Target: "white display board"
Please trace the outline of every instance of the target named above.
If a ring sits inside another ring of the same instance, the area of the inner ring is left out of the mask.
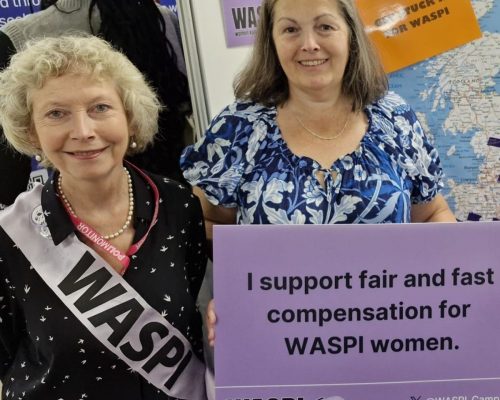
[[[227,48],[222,13],[222,5],[220,0],[177,0],[178,9],[186,61],[188,69],[188,76],[193,103],[196,134],[198,138],[205,130],[211,118],[215,116],[223,108],[234,100],[232,85],[235,76],[241,69],[249,55],[251,50],[250,46]]]

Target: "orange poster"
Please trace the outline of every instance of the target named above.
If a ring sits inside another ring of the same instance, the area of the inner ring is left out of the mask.
[[[356,0],[359,10],[367,31],[378,49],[386,72],[388,73],[418,62],[481,37],[481,31],[470,0]]]

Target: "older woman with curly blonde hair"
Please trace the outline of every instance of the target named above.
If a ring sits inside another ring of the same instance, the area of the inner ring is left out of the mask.
[[[35,41],[11,58],[10,66],[0,74],[0,121],[8,141],[13,148],[55,169],[51,180],[19,196],[14,204],[0,214],[0,375],[3,384],[3,397],[8,399],[9,394],[29,399],[68,398],[205,399],[201,322],[195,302],[203,278],[206,259],[204,248],[205,237],[200,205],[189,189],[165,178],[147,173],[124,161],[125,155],[142,151],[153,139],[161,105],[142,75],[126,57],[97,37],[66,36]]]

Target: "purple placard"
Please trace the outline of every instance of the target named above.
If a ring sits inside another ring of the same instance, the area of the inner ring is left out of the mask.
[[[225,29],[227,46],[230,47],[252,45],[254,41],[259,16],[260,0],[221,0]]]
[[[251,399],[352,400],[479,400],[500,398],[500,281],[500,258],[498,254],[499,222],[452,224],[241,226],[215,226],[214,231],[214,270],[215,298],[218,317],[215,359],[217,400]]]

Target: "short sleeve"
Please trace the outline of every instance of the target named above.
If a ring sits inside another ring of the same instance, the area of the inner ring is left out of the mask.
[[[200,187],[205,193],[209,201],[215,205],[222,205],[228,207],[237,207],[237,190],[240,186],[243,174],[248,173],[252,166],[253,159],[266,130],[259,119],[259,111],[257,106],[250,106],[246,103],[233,103],[213,119],[204,136],[196,143],[186,148],[181,157],[181,167],[185,178],[191,185]]]
[[[407,104],[399,96],[393,95],[401,101],[393,110],[393,121],[395,130],[397,134],[397,140],[402,150],[402,155],[398,162],[404,169],[412,182],[411,200],[413,204],[424,203],[431,201],[439,192],[443,186],[443,179],[444,175],[440,164],[440,160],[437,149],[433,146],[424,132],[421,124],[412,108]]]

